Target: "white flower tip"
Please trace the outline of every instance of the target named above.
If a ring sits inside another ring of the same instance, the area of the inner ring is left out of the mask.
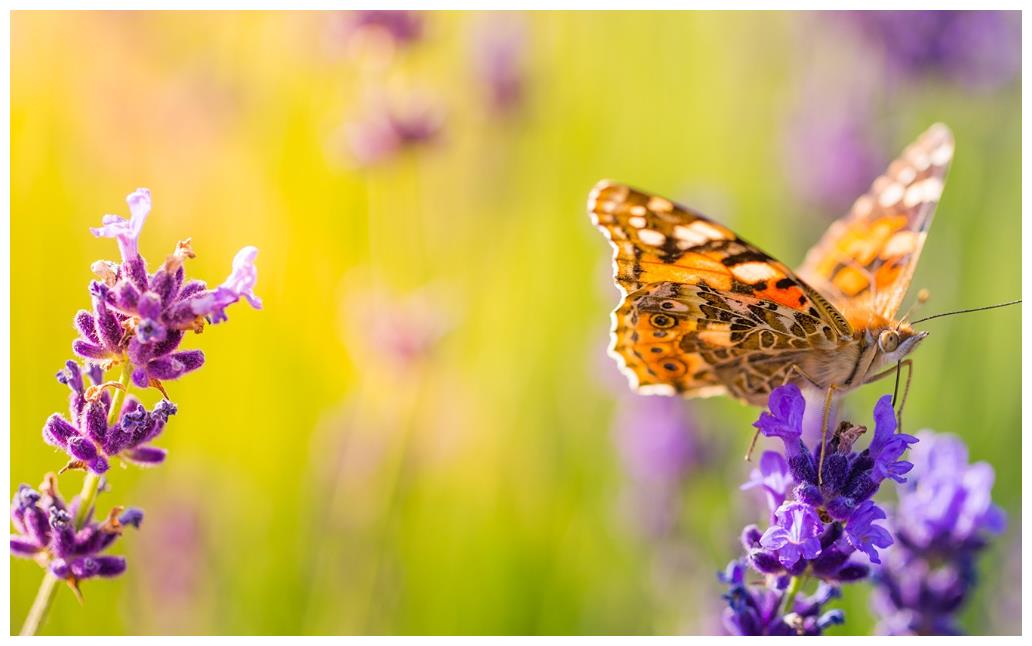
[[[127,196],[126,200],[131,212],[133,222],[140,221],[138,226],[142,226],[142,219],[146,217],[152,206],[150,191],[146,188],[139,188],[135,191]]]
[[[232,263],[234,268],[246,265],[253,265],[254,262],[258,253],[257,247],[253,246],[245,246],[237,252]]]

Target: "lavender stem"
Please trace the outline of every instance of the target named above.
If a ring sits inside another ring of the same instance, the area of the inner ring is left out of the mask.
[[[20,636],[34,636],[44,620],[52,602],[58,578],[47,569],[31,608],[27,615],[20,632]]]
[[[35,635],[45,618],[53,599],[58,579],[48,568],[45,574],[32,606],[26,618],[20,633],[23,637]],[[100,477],[92,471],[87,471],[79,497],[79,505],[75,519],[76,530],[81,529],[93,508],[98,491]],[[108,425],[111,426],[117,420],[121,410],[121,405],[129,375],[127,363],[123,363],[118,382],[123,387],[113,389],[112,402],[108,418]]]
[[[86,474],[79,497],[79,504],[75,519],[76,530],[81,529],[93,508],[98,490],[99,484],[99,476],[91,470]],[[122,388],[113,388],[112,400],[107,422],[109,427],[113,425],[121,413],[121,404],[125,393],[129,375],[127,362],[123,362],[118,381]]]

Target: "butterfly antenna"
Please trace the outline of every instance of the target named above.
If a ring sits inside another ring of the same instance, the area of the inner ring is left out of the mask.
[[[926,303],[930,299],[930,294],[927,289],[922,288],[918,292],[917,297],[915,301],[900,320],[898,325],[897,330],[903,325],[918,308]]]
[[[942,317],[966,313],[996,309],[1022,303],[1021,299],[1016,300],[1004,303],[987,306],[965,309],[942,313],[923,318],[913,322],[915,325],[922,322]]]

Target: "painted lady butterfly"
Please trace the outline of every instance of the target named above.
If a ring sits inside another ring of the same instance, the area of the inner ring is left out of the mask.
[[[926,335],[895,317],[907,290],[944,185],[944,179],[954,151],[954,140],[946,125],[936,124],[918,138],[824,235],[796,273],[727,228],[669,200],[606,180],[594,186],[587,204],[593,223],[608,237],[614,249],[614,275],[623,299],[613,314],[611,353],[634,388],[642,393],[702,397],[725,394],[750,404],[765,405],[771,389],[788,382],[820,389],[830,398],[896,372]]]

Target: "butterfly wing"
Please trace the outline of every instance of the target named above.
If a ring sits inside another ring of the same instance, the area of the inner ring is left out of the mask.
[[[869,191],[856,201],[847,215],[832,224],[823,237],[808,253],[797,274],[816,288],[841,310],[854,328],[867,328],[893,321],[908,288],[944,185],[945,178],[954,150],[953,135],[944,124],[934,124],[890,164],[885,174],[875,179]]]
[[[771,375],[782,375],[799,355],[817,346],[831,348],[853,335],[848,323],[835,308],[785,266],[724,227],[687,208],[621,184],[603,181],[592,190],[587,207],[594,223],[610,240],[614,249],[614,275],[623,299],[613,315],[611,353],[634,387],[645,393],[705,396],[727,393],[746,401],[759,402],[776,383]]]

